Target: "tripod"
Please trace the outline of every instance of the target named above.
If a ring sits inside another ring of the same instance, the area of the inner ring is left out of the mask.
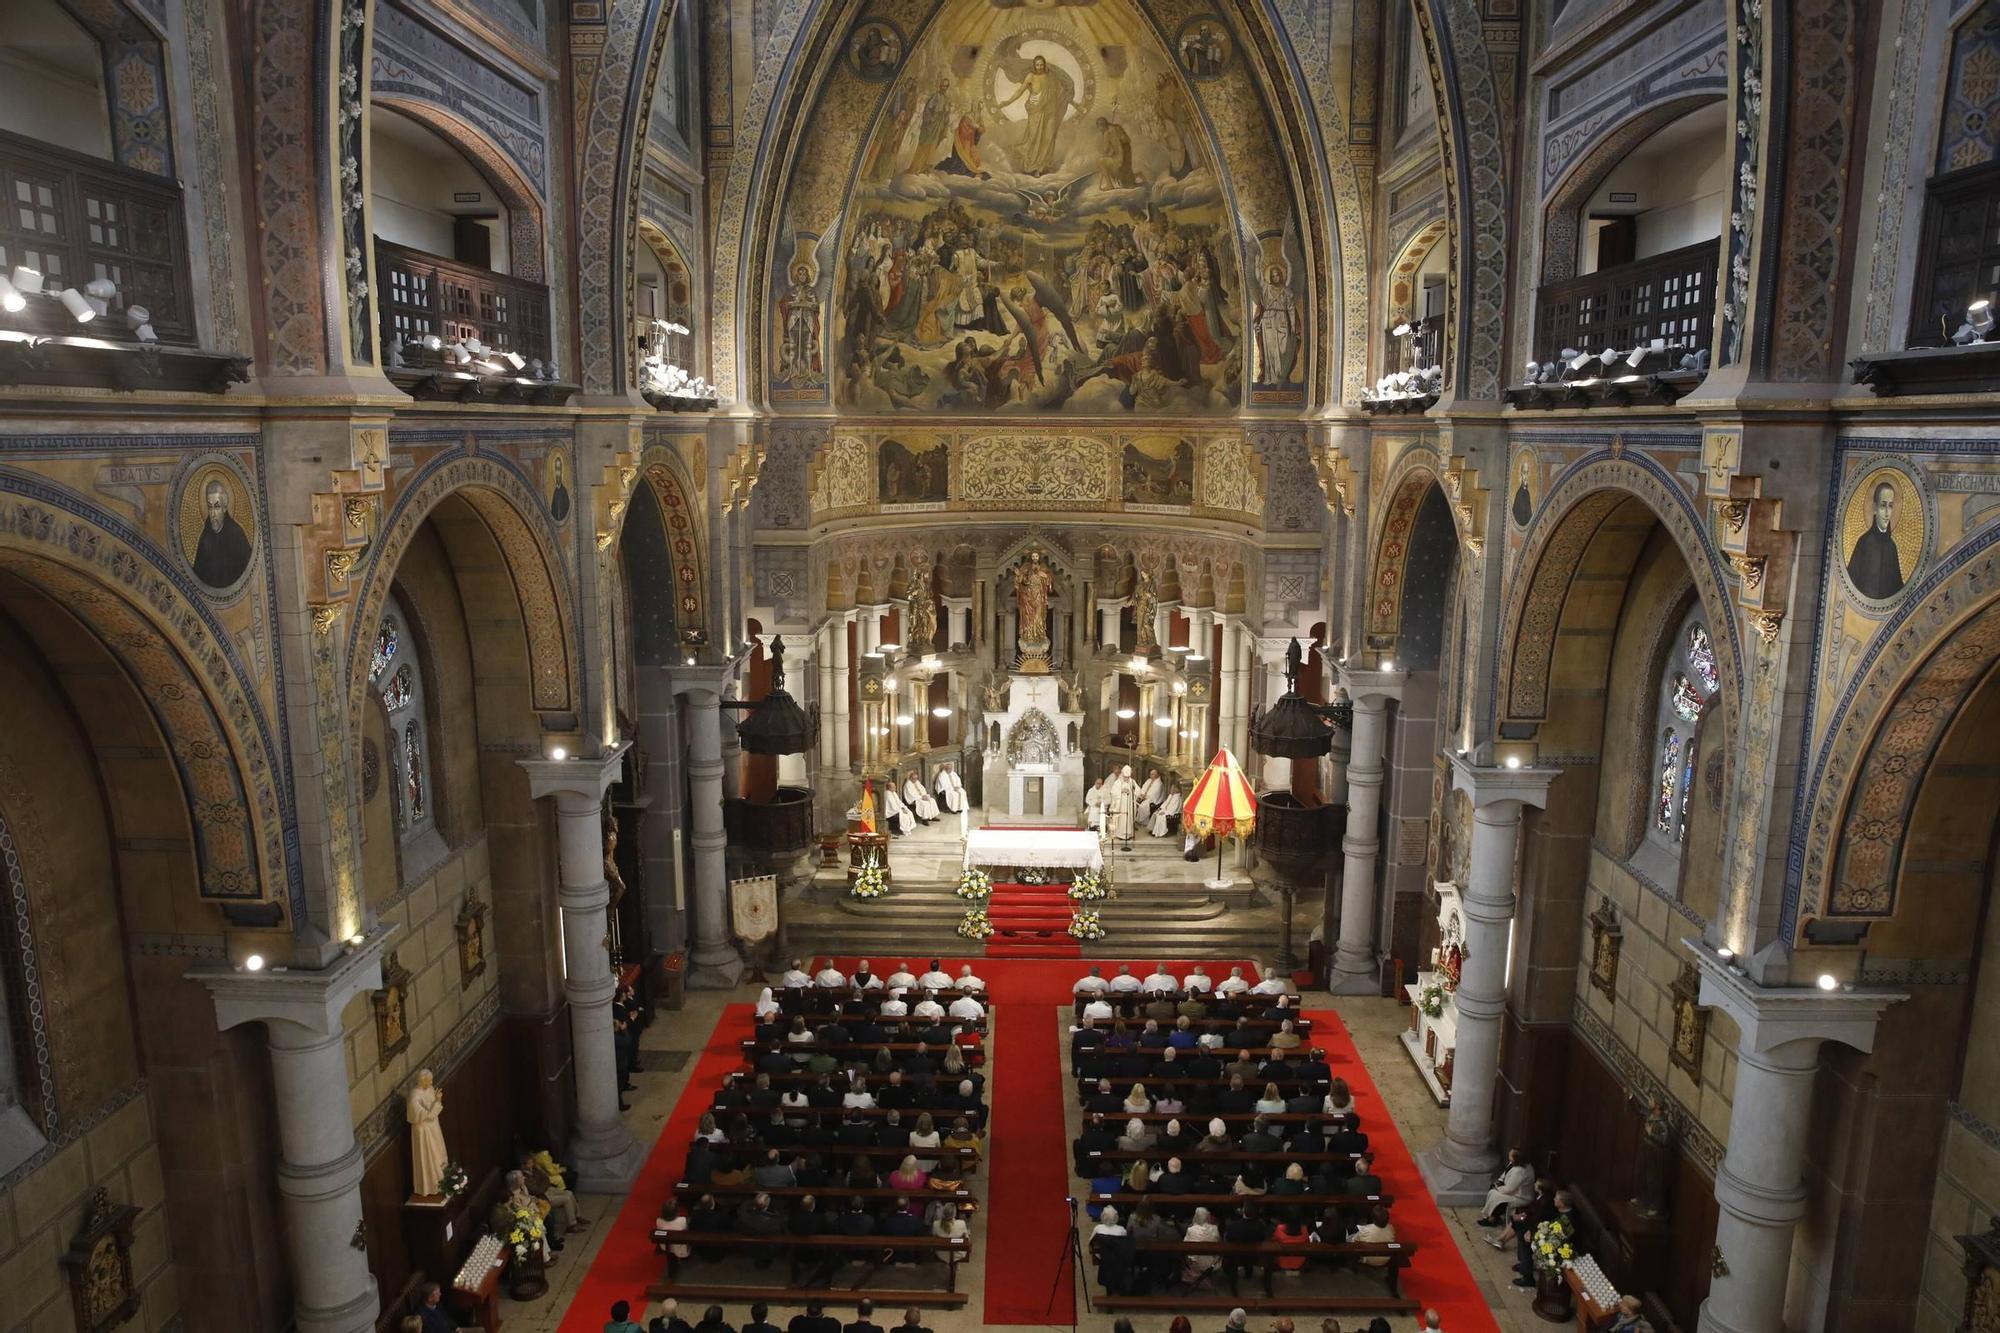
[[[1077,1199],[1069,1195],[1065,1200],[1068,1217],[1063,1256],[1059,1261],[1045,1306],[1045,1312],[1052,1305],[1065,1269],[1071,1273],[1076,1290],[1081,1294],[1085,1312],[1094,1312],[1090,1295],[1088,1278],[1083,1261],[1082,1247],[1076,1219]],[[1071,1325],[1075,1327],[1076,1321],[1073,1306]]]

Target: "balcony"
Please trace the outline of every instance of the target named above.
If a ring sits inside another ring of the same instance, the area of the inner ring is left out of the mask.
[[[1651,369],[1615,364],[1572,372],[1565,368],[1559,378],[1506,389],[1506,398],[1518,407],[1576,407],[1623,406],[1641,402],[1672,403],[1702,381],[1713,336],[1720,241],[1707,241],[1542,287],[1538,293],[1535,346],[1539,358],[1555,359],[1564,348],[1578,353],[1627,352],[1659,342],[1665,350]],[[1683,356],[1696,356],[1699,366],[1681,368]]]
[[[556,378],[552,361],[549,289],[544,285],[464,264],[377,238],[374,246],[384,368],[393,382],[419,399],[463,401],[486,400],[553,406],[566,401],[577,388]],[[472,344],[477,358],[460,362],[452,353],[459,344]]]
[[[0,130],[0,274],[27,268],[40,276],[42,292],[24,291],[21,310],[0,312],[0,383],[126,389],[152,388],[219,392],[249,376],[247,358],[197,348],[182,187],[175,181]],[[94,289],[105,308],[85,323],[63,304],[59,293]]]

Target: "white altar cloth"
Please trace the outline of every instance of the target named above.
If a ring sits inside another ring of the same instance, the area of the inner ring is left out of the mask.
[[[981,828],[967,834],[962,864],[964,868],[996,866],[1103,870],[1103,847],[1094,831],[1004,828]]]

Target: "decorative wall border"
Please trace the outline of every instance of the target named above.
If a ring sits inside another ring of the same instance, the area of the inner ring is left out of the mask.
[[[5,1175],[0,1177],[0,1195],[6,1195],[65,1148],[83,1137],[135,1100],[148,1092],[148,1081],[142,1077],[106,1098],[102,1104],[88,1113],[66,1122],[60,1135],[51,1134],[44,1146]]]

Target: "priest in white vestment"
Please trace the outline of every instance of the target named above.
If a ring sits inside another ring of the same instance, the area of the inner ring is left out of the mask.
[[[884,821],[893,835],[901,836],[910,832],[916,826],[916,817],[898,794],[894,782],[884,782],[881,807]]]
[[[1153,837],[1166,837],[1175,830],[1183,804],[1183,797],[1177,785],[1167,795],[1165,800],[1153,814],[1150,825],[1150,831]]]
[[[903,783],[902,796],[904,803],[912,809],[919,820],[926,824],[933,822],[940,816],[937,803],[923,785],[913,770]]]
[[[1128,765],[1121,768],[1116,778],[1109,784],[1107,800],[1108,836],[1121,842],[1125,850],[1130,850],[1133,837],[1140,790]]]
[[[1105,824],[1108,795],[1104,779],[1100,777],[1088,790],[1084,799],[1084,806],[1087,830],[1102,832]]]
[[[947,764],[940,768],[934,780],[933,788],[938,800],[946,810],[955,814],[964,812],[966,804],[964,789],[952,765]]]
[[[1148,778],[1139,791],[1136,813],[1139,823],[1144,824],[1149,822],[1154,812],[1164,800],[1166,792],[1165,785],[1158,770],[1154,768],[1149,770]]]

